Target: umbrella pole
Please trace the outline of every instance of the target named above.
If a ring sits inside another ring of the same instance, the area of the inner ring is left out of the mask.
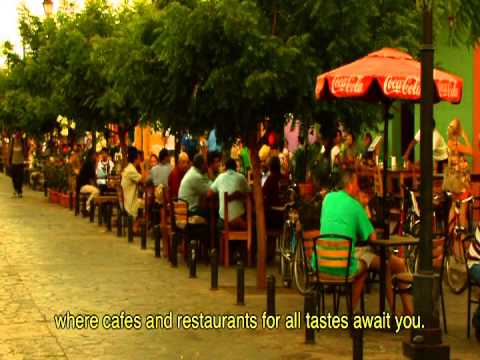
[[[383,184],[382,205],[382,212],[384,224],[383,225],[384,232],[383,236],[385,240],[389,238],[389,211],[387,203],[387,182],[388,160],[388,153],[389,139],[388,135],[389,131],[389,111],[392,102],[388,101],[384,103],[384,124],[383,157],[383,176],[382,180]]]

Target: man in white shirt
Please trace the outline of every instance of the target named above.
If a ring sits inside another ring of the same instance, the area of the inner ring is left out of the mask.
[[[143,182],[143,178],[141,174],[136,170],[136,166],[140,165],[140,158],[137,149],[133,147],[128,147],[128,164],[125,168],[122,173],[121,185],[123,190],[123,198],[125,211],[131,216],[135,218],[137,217],[139,208],[143,208],[143,201],[138,198],[138,187],[139,183]]]
[[[446,165],[448,161],[448,148],[446,143],[444,139],[436,128],[435,125],[435,120],[433,120],[433,131],[432,135],[433,137],[432,141],[433,151],[433,160],[435,161],[437,173],[443,173],[443,170]],[[408,162],[411,152],[417,143],[419,143],[421,139],[421,134],[419,129],[414,138],[410,143],[405,152],[403,156],[404,161]]]
[[[192,165],[183,178],[180,184],[178,198],[187,202],[189,206],[189,213],[193,215],[198,215],[204,217],[208,217],[208,211],[205,200],[210,186],[210,182],[206,174],[207,172],[207,162],[202,154],[196,154],[193,159]]]
[[[219,193],[219,218],[224,221],[225,201],[225,193],[232,194],[237,192],[242,193],[249,192],[250,190],[247,180],[244,176],[236,171],[236,162],[232,159],[228,159],[226,163],[226,171],[218,176],[211,186],[209,193]],[[245,212],[245,208],[243,202],[239,200],[231,200],[228,205],[228,209],[229,223],[239,224],[244,222],[242,218]]]
[[[338,165],[339,155],[341,150],[340,146],[342,142],[342,133],[340,130],[336,130],[336,135],[334,139],[334,145],[331,149],[330,154],[330,158],[331,168],[334,169],[335,165]]]

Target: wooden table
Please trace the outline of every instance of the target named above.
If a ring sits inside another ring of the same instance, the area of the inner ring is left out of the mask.
[[[415,167],[411,168],[401,168],[399,167],[394,169],[391,168],[387,170],[387,184],[382,184],[381,187],[386,186],[386,190],[390,193],[394,193],[394,183],[398,178],[399,186],[399,193],[403,199],[404,195],[404,187],[406,179],[412,179],[412,188],[419,188],[420,184],[420,169]],[[374,167],[362,167],[359,171],[360,176],[366,176],[373,177],[377,176],[383,179],[383,169],[378,169]],[[434,174],[434,183],[441,183],[443,179],[443,174]]]
[[[367,243],[371,245],[371,246],[376,247],[380,250],[380,297],[379,302],[380,314],[382,314],[385,310],[386,282],[387,256],[387,247],[401,246],[416,245],[419,243],[419,239],[405,236],[392,235],[388,240],[386,239],[371,240]]]
[[[399,193],[402,199],[404,197],[404,187],[406,179],[412,179],[412,184],[414,188],[418,187],[420,179],[420,169],[413,169],[398,168],[394,169],[387,169],[387,191],[393,194],[394,190],[394,181],[398,178],[399,186]]]

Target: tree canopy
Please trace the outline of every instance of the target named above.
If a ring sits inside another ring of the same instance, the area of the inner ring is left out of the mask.
[[[107,123],[117,122],[127,130],[139,122],[157,124],[177,130],[188,129],[194,132],[216,127],[220,136],[231,136],[255,130],[259,120],[269,116],[277,126],[282,125],[286,113],[292,113],[308,123],[318,122],[326,133],[338,119],[353,130],[375,125],[379,118],[377,106],[346,101],[327,103],[315,103],[313,96],[316,75],[351,61],[382,47],[397,47],[418,56],[422,6],[429,6],[432,1],[390,0],[341,1],[321,0],[180,0],[136,1],[113,10],[106,0],[88,0],[84,9],[77,13],[59,13],[51,18],[43,19],[33,16],[24,8],[21,12],[20,29],[25,50],[24,56],[16,55],[8,44],[4,47],[8,69],[2,75],[0,114],[4,122],[19,125],[31,132],[41,133],[53,127],[58,113],[75,119],[80,130],[102,129]],[[446,23],[452,31],[452,39],[473,45],[480,32],[479,20],[474,12],[480,1],[436,0],[437,23]]]

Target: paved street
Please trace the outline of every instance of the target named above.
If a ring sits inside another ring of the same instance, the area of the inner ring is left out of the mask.
[[[72,212],[55,204],[49,204],[42,193],[26,190],[24,199],[13,199],[9,178],[0,174],[0,359],[217,359],[351,359],[351,340],[346,330],[324,330],[317,333],[317,344],[304,345],[304,330],[268,329],[204,330],[180,330],[174,324],[173,329],[107,329],[100,326],[96,329],[82,330],[74,329],[64,330],[55,328],[54,315],[69,312],[73,314],[94,314],[100,319],[105,315],[125,313],[146,318],[148,314],[164,314],[172,311],[174,318],[179,314],[238,314],[247,312],[260,317],[265,308],[265,294],[254,289],[255,274],[251,268],[247,272],[246,306],[235,306],[234,269],[220,269],[220,291],[209,291],[209,269],[205,266],[200,266],[198,279],[189,279],[186,267],[181,263],[177,269],[172,269],[165,259],[157,259],[153,256],[152,243],[147,251],[141,251],[137,238],[133,245],[83,218],[75,217]],[[446,291],[449,333],[444,340],[452,346],[452,359],[478,359],[480,347],[473,339],[466,340],[466,294],[455,296]],[[370,330],[365,334],[365,359],[401,359],[401,341],[409,333],[405,331],[398,335]],[[291,290],[279,289],[277,293],[277,313],[284,314],[303,310],[303,298]],[[367,306],[373,313],[379,296],[374,292],[367,297]]]

